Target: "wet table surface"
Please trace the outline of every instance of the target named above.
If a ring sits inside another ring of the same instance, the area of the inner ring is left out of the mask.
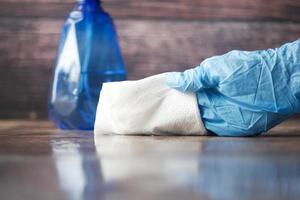
[[[300,126],[299,119],[293,119],[279,126],[262,136],[242,138],[207,137],[151,136],[127,136],[109,135],[99,137],[95,143],[92,132],[61,131],[56,129],[48,121],[0,121],[0,191],[1,199],[40,199],[46,200],[63,199],[109,199],[116,200],[123,199],[127,200],[178,199],[220,199],[224,200],[241,199],[260,199],[265,200],[300,199]]]

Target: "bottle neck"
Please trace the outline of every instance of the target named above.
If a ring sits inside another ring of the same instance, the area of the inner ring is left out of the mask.
[[[85,11],[97,11],[102,10],[101,5],[101,1],[99,0],[77,0],[78,6],[79,9]]]

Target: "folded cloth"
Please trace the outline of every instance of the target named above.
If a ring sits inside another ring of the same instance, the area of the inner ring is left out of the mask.
[[[172,89],[165,85],[165,74],[159,74],[147,78],[136,81],[129,81],[105,83],[103,85],[97,109],[94,132],[96,137],[97,134],[115,134],[168,135],[172,134],[181,135],[206,135],[207,133],[205,128],[202,122],[195,93],[182,93],[173,89]]]

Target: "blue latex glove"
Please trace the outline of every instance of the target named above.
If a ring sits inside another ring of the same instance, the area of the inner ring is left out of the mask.
[[[206,128],[220,136],[247,136],[259,134],[271,128],[285,120],[295,113],[300,112],[300,39],[292,43],[287,43],[279,48],[253,52],[243,51],[232,51],[221,56],[214,56],[203,61],[198,67],[181,72],[171,72],[167,74],[166,82],[168,86],[183,92],[196,92],[200,111],[202,119]]]

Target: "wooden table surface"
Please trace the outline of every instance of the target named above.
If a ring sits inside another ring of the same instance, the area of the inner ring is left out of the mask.
[[[224,200],[243,199],[253,200],[300,199],[300,126],[299,119],[293,119],[275,128],[263,136],[242,138],[206,137],[128,136],[102,136],[95,145],[92,132],[61,131],[56,129],[47,121],[0,121],[0,198],[5,200],[23,199],[38,200],[71,199],[84,199],[133,200],[164,199],[168,200],[181,199],[220,199]]]

